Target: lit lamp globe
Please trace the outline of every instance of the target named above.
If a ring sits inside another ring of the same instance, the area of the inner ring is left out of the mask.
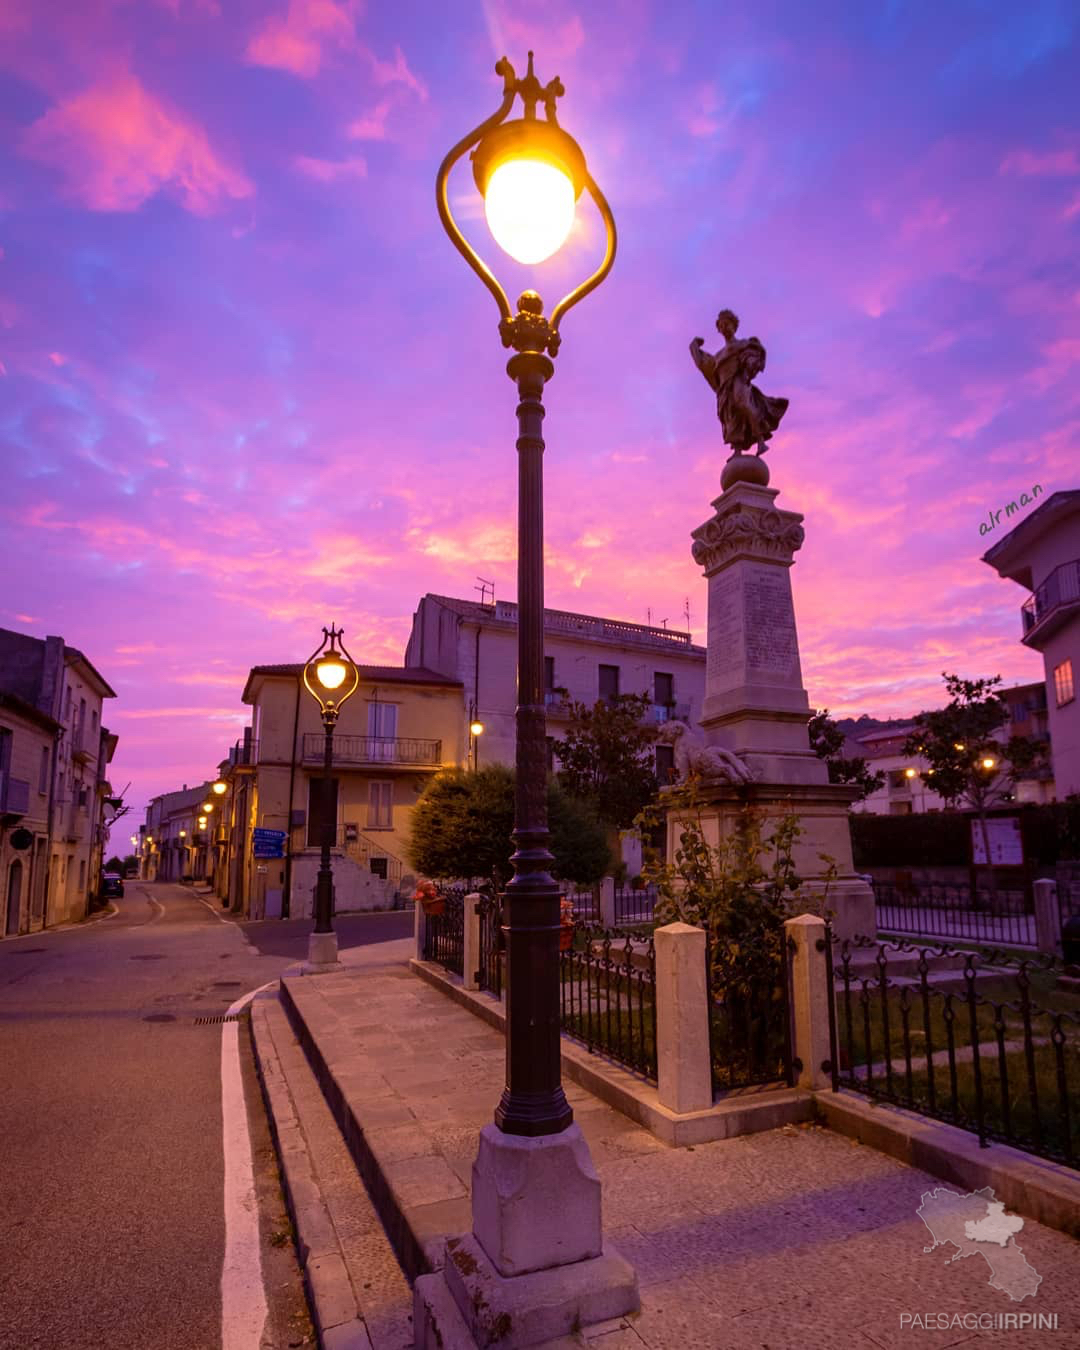
[[[996,761],[993,757],[987,756],[982,759],[982,767],[987,770],[993,769],[996,765]]]
[[[585,183],[586,167],[583,153],[571,136],[556,124],[533,117],[503,123],[487,134],[472,154],[474,179],[484,201],[487,224],[498,245],[519,263],[530,265],[544,262],[563,246],[574,224],[577,200]]]
[[[482,735],[484,731],[484,725],[479,719],[474,719],[470,724],[470,733],[474,736]]]
[[[334,651],[328,653],[315,664],[315,677],[320,685],[328,691],[334,691],[340,688],[346,679],[347,667],[338,652]]]
[[[212,784],[212,792],[217,795],[220,796],[226,793],[227,789],[227,785],[223,780],[219,779]]]
[[[210,814],[214,808],[213,801],[207,800],[202,805],[201,809],[204,814]]]

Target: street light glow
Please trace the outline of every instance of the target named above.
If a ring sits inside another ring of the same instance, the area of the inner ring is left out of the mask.
[[[477,719],[472,721],[470,724],[470,733],[474,736],[482,735],[485,729],[483,723]]]
[[[961,752],[965,749],[965,745],[962,743],[956,742],[958,743],[954,743],[954,749]]]
[[[328,654],[316,663],[315,670],[315,677],[323,688],[330,691],[338,689],[343,683],[347,674],[347,668],[336,651]]]
[[[904,772],[906,778],[911,779],[916,776],[916,769],[908,767]]]
[[[994,768],[996,764],[996,760],[990,756],[985,756],[981,762],[983,768],[988,770]]]
[[[227,785],[223,780],[219,779],[212,784],[212,791],[219,796],[224,794],[227,790]]]
[[[520,264],[535,264],[545,261],[560,249],[570,234],[575,219],[575,187],[569,175],[557,165],[538,159],[519,158],[504,161],[495,168],[488,182],[485,197],[485,216],[492,235],[501,248]]]

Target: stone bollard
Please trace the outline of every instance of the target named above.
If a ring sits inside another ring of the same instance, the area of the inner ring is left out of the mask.
[[[426,936],[425,915],[422,903],[417,899],[414,903],[414,925],[415,959],[423,961]]]
[[[793,1058],[799,1061],[796,1083],[803,1088],[823,1089],[831,1086],[829,1017],[829,1002],[832,992],[828,987],[825,946],[826,922],[816,915],[805,914],[785,921],[785,936],[794,941],[795,947],[790,966],[790,988]]]
[[[480,922],[479,903],[482,895],[474,892],[464,896],[463,913],[463,987],[468,990],[475,990],[480,986],[477,977],[480,965]]]
[[[709,1109],[713,1103],[710,1037],[706,975],[706,935],[703,929],[680,922],[657,928],[654,935],[656,980],[655,1001],[659,1100],[663,1106],[679,1114]]]
[[[600,880],[599,907],[600,923],[603,928],[612,928],[616,927],[615,910],[615,886],[614,877],[606,876]]]
[[[1062,954],[1062,919],[1056,881],[1044,879],[1033,882],[1036,940],[1038,951],[1060,958]]]

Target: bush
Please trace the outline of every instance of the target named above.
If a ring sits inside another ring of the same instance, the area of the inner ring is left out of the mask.
[[[440,879],[486,876],[497,891],[503,889],[511,874],[515,773],[505,766],[495,765],[471,772],[455,768],[436,775],[414,808],[407,859],[421,874]],[[553,874],[560,879],[588,885],[603,876],[611,858],[603,829],[590,807],[566,795],[554,780],[549,780],[547,790],[551,851],[554,855]]]

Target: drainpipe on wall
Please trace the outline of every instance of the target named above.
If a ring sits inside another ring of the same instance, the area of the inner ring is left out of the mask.
[[[281,918],[290,918],[291,908],[292,848],[292,819],[297,751],[296,745],[298,730],[301,683],[301,677],[297,676],[297,682],[291,750],[289,789],[287,811],[286,850]]]

